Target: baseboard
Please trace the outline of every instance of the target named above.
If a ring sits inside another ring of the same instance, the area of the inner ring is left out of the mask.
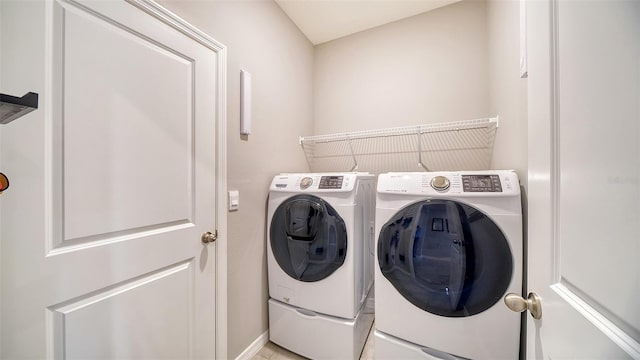
[[[249,360],[260,351],[260,350],[269,340],[269,334],[268,330],[267,330],[257,338],[240,354],[234,360]]]

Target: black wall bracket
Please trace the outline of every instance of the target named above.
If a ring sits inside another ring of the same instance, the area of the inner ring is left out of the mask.
[[[0,94],[0,124],[6,124],[38,108],[38,94],[36,93],[30,92],[21,97],[17,97],[4,94]]]

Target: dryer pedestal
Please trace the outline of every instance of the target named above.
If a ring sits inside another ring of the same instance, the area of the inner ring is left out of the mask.
[[[463,358],[454,356],[454,355],[423,347],[391,336],[375,330],[374,334],[375,348],[375,356],[376,360],[394,360],[398,359],[411,360],[466,360]]]
[[[272,342],[301,355],[313,359],[359,359],[361,352],[374,319],[374,313],[367,313],[366,307],[360,310],[354,319],[345,319],[317,313],[304,309],[291,306],[275,300],[269,299],[269,335]]]

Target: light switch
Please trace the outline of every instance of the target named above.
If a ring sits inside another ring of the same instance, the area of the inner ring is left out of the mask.
[[[239,208],[239,191],[237,190],[232,190],[228,192],[228,207],[229,211],[237,211]]]

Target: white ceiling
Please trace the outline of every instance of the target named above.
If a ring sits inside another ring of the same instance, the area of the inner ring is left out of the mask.
[[[275,0],[283,10],[314,45],[315,45],[398,20],[441,7],[461,0]]]

